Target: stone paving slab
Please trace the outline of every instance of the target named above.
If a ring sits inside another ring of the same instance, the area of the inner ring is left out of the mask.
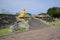
[[[29,23],[29,30],[32,30],[41,29],[49,26],[39,20],[34,18],[32,19],[30,19],[28,23]]]
[[[49,27],[42,29],[34,30],[22,33],[18,33],[11,35],[5,36],[0,38],[0,40],[60,40],[60,26],[56,27],[52,26],[54,27]]]

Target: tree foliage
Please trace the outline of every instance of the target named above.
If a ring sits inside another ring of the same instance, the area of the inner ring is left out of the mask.
[[[18,12],[16,12],[17,17],[20,13]]]
[[[31,16],[33,14],[29,13],[26,13],[26,14]]]
[[[58,18],[60,17],[60,7],[52,7],[54,8],[50,8],[47,10],[47,14],[51,16],[51,17]]]

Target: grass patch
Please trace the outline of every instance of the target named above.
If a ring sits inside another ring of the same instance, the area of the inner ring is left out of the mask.
[[[9,31],[9,28],[3,28],[5,29],[0,29],[0,35],[4,34],[8,34],[9,33],[8,29]]]
[[[20,31],[22,32],[25,31],[26,28],[24,27],[20,27]]]
[[[60,22],[54,21],[56,22],[51,23],[53,22],[48,22],[48,26],[60,26]]]
[[[48,26],[52,26],[53,24],[54,23],[48,22]]]
[[[56,26],[60,26],[60,22],[56,22],[56,20],[53,24]]]
[[[0,29],[0,35],[7,34],[9,34],[10,33],[9,28],[2,28],[4,29]],[[20,31],[22,32],[26,30],[26,28],[24,27],[20,27]]]

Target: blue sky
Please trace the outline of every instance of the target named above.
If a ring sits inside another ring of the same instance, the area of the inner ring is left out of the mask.
[[[1,10],[1,9],[5,9],[13,13],[20,12],[22,8],[25,8],[26,9],[26,13],[38,14],[39,13],[46,13],[48,8],[53,7],[60,7],[60,0],[0,0],[0,12]]]

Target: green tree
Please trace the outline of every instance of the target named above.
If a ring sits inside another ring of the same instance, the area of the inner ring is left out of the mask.
[[[58,18],[60,17],[60,7],[52,7],[54,8],[50,8],[47,10],[47,14],[51,16],[51,17]]]
[[[29,13],[26,13],[26,14],[31,16],[33,14]]]
[[[20,13],[18,12],[16,12],[17,17]]]
[[[33,15],[30,13],[26,13],[26,15],[31,17]]]

